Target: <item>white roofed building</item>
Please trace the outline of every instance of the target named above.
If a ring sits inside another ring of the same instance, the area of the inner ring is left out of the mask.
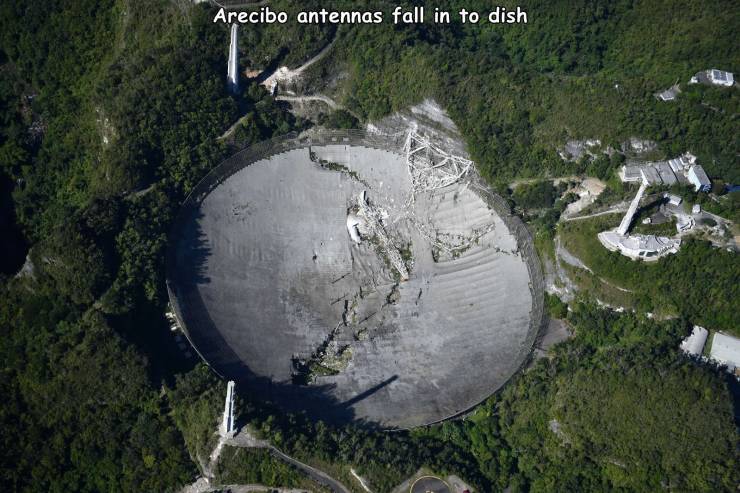
[[[623,165],[618,173],[622,182],[641,182],[642,180],[641,167],[634,165]]]
[[[708,334],[708,332],[705,328],[694,325],[692,332],[686,339],[684,339],[680,346],[681,350],[685,353],[692,356],[701,356],[705,345]]]
[[[686,174],[691,165],[695,163],[696,157],[687,152],[683,155],[666,161],[635,163],[628,164],[621,167],[618,173],[622,182],[636,182],[645,181],[650,185],[665,185],[669,186],[679,183],[687,183],[688,181]]]
[[[710,351],[710,357],[719,363],[726,366],[730,372],[735,372],[740,366],[740,339],[720,332],[714,334]]]
[[[718,85],[726,86],[731,87],[734,83],[734,77],[732,73],[720,70],[714,69],[708,70],[708,75],[709,79],[713,84]]]
[[[671,159],[668,162],[670,166],[675,173],[685,173],[689,168],[692,165],[696,162],[696,156],[695,156],[689,152],[687,152],[677,158]]]
[[[701,165],[695,164],[690,167],[688,172],[687,177],[690,183],[695,186],[695,191],[701,191],[706,192],[710,191],[711,187],[711,182],[708,177],[706,173]]]
[[[635,260],[654,261],[665,255],[677,252],[680,246],[681,240],[661,236],[636,234],[625,236],[613,230],[599,233],[598,237],[601,242],[607,249],[618,252]]]
[[[676,99],[678,94],[681,92],[678,85],[675,85],[670,88],[655,94],[658,99],[664,101],[672,101]]]
[[[664,196],[668,201],[669,204],[675,206],[679,206],[682,202],[682,198],[676,195],[666,193]]]
[[[692,77],[689,82],[691,84],[699,83],[717,85],[726,87],[730,87],[734,85],[734,77],[733,73],[716,69],[711,69],[709,70],[699,72]]]

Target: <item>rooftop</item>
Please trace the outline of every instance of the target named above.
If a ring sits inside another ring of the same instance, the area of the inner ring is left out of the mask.
[[[740,339],[720,332],[716,332],[713,337],[710,353],[710,357],[719,363],[727,366],[730,371],[734,370],[736,367],[740,366]]]
[[[680,245],[680,239],[674,239],[660,236],[636,234],[623,236],[613,230],[599,233],[598,237],[602,244],[608,249],[613,251],[617,251],[631,258],[649,261],[656,260],[665,255],[676,252]]]
[[[664,184],[669,186],[678,183],[688,184],[686,173],[690,166],[696,161],[696,157],[687,152],[681,156],[666,161],[648,162],[640,162],[632,161],[622,167],[619,172],[620,177],[623,182],[629,182],[645,180],[650,185],[659,185]]]
[[[655,94],[657,98],[663,101],[672,101],[676,99],[677,95],[681,92],[678,83],[670,88]]]
[[[708,331],[700,326],[694,326],[691,334],[685,339],[683,341],[680,346],[681,350],[690,355],[697,356],[701,356],[708,335]]]
[[[700,165],[694,165],[690,168],[689,172],[693,174],[699,182],[703,185],[710,185],[711,182],[702,166]]]
[[[711,69],[709,70],[701,71],[697,73],[690,79],[690,83],[695,84],[693,83],[711,84],[729,87],[734,85],[734,77],[733,73],[716,69]]]

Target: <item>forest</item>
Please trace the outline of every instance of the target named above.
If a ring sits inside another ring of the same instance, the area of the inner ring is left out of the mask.
[[[1,426],[0,481],[6,491],[103,492],[175,491],[198,476],[197,456],[207,450],[217,424],[224,384],[206,367],[182,356],[169,334],[164,269],[168,235],[179,205],[197,182],[230,152],[218,137],[240,117],[245,117],[237,139],[244,145],[310,126],[251,82],[239,96],[228,95],[225,78],[228,27],[211,21],[216,10],[204,3],[67,0],[0,3],[0,177],[12,194],[3,196],[0,240],[25,250],[0,275]],[[300,64],[336,38],[333,54],[318,64],[316,80],[342,72],[331,93],[351,111],[329,115],[322,124],[349,128],[433,96],[450,111],[482,172],[498,190],[509,178],[571,174],[573,165],[558,159],[555,148],[569,138],[596,138],[615,144],[634,135],[656,140],[665,156],[693,150],[712,177],[738,184],[738,91],[696,86],[686,90],[675,104],[661,104],[651,94],[710,66],[740,71],[736,40],[740,9],[737,2],[641,1],[634,0],[557,2],[527,1],[530,24],[496,29],[487,26],[371,26],[263,25],[243,29],[243,64],[252,68]],[[281,449],[312,463],[355,468],[379,491],[389,491],[422,466],[463,477],[479,491],[693,491],[734,491],[740,479],[735,414],[730,383],[721,370],[686,359],[676,348],[691,327],[682,308],[672,320],[658,321],[634,314],[618,314],[581,301],[570,306],[550,300],[551,316],[565,319],[575,336],[523,371],[467,418],[407,432],[388,433],[360,424],[332,425],[285,413],[249,395],[240,396],[240,417]],[[666,272],[685,287],[673,294],[661,283],[657,298],[692,311],[713,300],[706,322],[736,328],[737,283],[740,273],[735,254],[722,253],[705,266],[682,256],[668,262]],[[301,484],[294,472],[260,454],[232,456],[237,470],[221,470],[228,477]],[[532,207],[554,207],[552,191],[532,189],[512,198]],[[364,8],[390,11],[391,2],[372,0]],[[278,0],[272,8],[295,12],[296,4]],[[689,250],[699,256],[715,255],[697,242]],[[468,0],[464,7],[484,11],[489,3]],[[329,6],[314,0],[300,3],[305,10]],[[353,2],[336,1],[331,8],[352,10]],[[603,174],[617,164],[598,163]],[[451,1],[448,10],[458,10],[464,2]]]

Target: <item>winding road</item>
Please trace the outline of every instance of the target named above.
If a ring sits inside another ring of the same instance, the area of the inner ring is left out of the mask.
[[[288,463],[299,469],[309,476],[313,480],[318,483],[329,488],[335,493],[350,493],[350,490],[341,483],[334,479],[324,472],[306,464],[282,452],[273,446],[269,446],[270,453],[275,457]]]

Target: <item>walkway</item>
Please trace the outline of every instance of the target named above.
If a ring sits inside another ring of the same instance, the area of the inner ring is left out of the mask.
[[[258,491],[277,491],[283,493],[298,493],[305,490],[274,487],[268,487],[261,485],[219,485],[211,482],[214,478],[214,471],[223,445],[245,448],[266,448],[274,457],[287,463],[300,470],[314,481],[336,493],[350,493],[349,489],[341,483],[324,472],[282,452],[267,441],[255,438],[244,426],[235,437],[226,439],[220,438],[210,456],[207,464],[200,463],[204,478],[200,477],[193,483],[182,488],[179,493],[204,493],[228,489],[236,493]]]

